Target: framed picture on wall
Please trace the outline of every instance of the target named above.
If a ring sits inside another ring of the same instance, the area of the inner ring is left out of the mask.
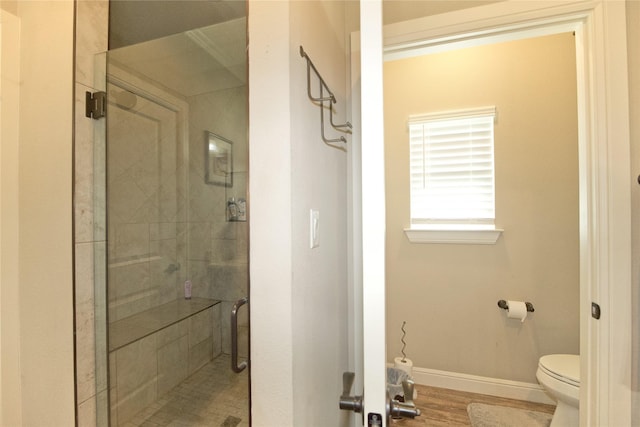
[[[211,132],[205,130],[205,181],[207,184],[218,185],[228,187],[232,187],[233,183],[233,171],[232,142],[229,140]]]

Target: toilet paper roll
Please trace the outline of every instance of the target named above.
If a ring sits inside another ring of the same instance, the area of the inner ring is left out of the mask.
[[[507,317],[513,319],[518,319],[523,323],[527,316],[527,308],[525,302],[519,301],[507,301],[508,305],[507,313]]]
[[[412,373],[413,363],[410,359],[406,358],[405,357],[404,361],[402,357],[395,357],[394,360],[394,367],[401,370],[405,372],[411,377],[412,377]]]

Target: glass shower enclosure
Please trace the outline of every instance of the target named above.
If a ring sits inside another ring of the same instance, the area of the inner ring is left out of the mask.
[[[249,426],[249,373],[244,367],[249,356],[247,307],[241,308],[248,294],[247,121],[246,18],[241,18],[113,50],[106,53],[106,137],[102,159],[106,159],[104,187],[107,252],[102,262],[106,272],[106,285],[96,291],[97,342],[97,377],[108,378],[108,397],[98,402],[98,425],[206,425]]]

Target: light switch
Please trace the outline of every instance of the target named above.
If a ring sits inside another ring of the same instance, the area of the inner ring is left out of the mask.
[[[311,249],[319,247],[319,211],[311,209],[310,212],[310,247]]]

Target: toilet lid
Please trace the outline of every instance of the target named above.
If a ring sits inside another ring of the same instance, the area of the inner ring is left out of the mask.
[[[552,355],[546,355],[540,358],[539,365],[542,369],[550,375],[559,380],[576,386],[580,386],[580,362],[579,355],[561,354],[556,354]]]

